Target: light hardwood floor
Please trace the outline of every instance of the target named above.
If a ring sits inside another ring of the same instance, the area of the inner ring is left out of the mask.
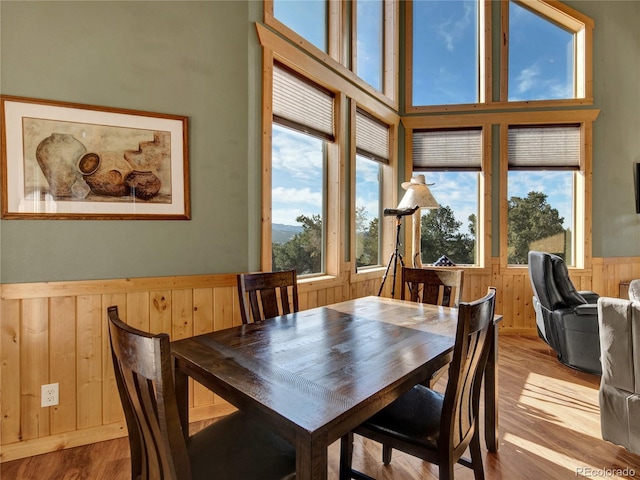
[[[598,400],[599,377],[575,371],[561,365],[542,341],[531,337],[504,336],[500,338],[499,363],[500,452],[492,455],[483,447],[485,472],[487,480],[529,480],[590,478],[599,479],[640,478],[640,457],[601,439],[600,432]],[[0,464],[0,480],[101,480],[129,480],[128,449],[127,439],[123,438],[115,440]],[[357,437],[354,452],[354,467],[382,480],[429,480],[438,478],[437,467],[395,451],[391,465],[384,467],[381,462],[381,448],[373,442]],[[336,480],[338,475],[339,443],[330,446],[329,459],[329,479]],[[473,472],[459,465],[456,470],[456,480],[473,479]],[[437,388],[442,388],[446,378],[438,384]]]

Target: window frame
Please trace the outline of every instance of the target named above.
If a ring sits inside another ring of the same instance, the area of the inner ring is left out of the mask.
[[[491,106],[492,100],[492,0],[477,0],[479,5],[478,16],[479,27],[478,50],[478,68],[479,102],[470,104],[420,105],[413,105],[413,0],[406,0],[405,5],[405,79],[404,89],[405,109],[406,114],[419,113],[425,113],[449,111],[458,112],[481,109]]]
[[[383,92],[379,91],[357,76],[352,68],[354,64],[353,31],[354,20],[350,22],[352,3],[341,0],[326,0],[328,5],[328,52],[324,52],[274,17],[273,8],[273,0],[263,0],[263,13],[264,25],[271,30],[280,34],[293,42],[293,48],[298,48],[305,52],[319,62],[329,67],[360,89],[397,112],[399,108],[399,10],[400,0],[384,0],[384,56],[383,60],[384,70],[383,79],[384,83]]]
[[[339,276],[340,270],[339,252],[337,247],[340,233],[339,208],[332,208],[331,205],[341,205],[339,185],[343,183],[342,164],[339,146],[344,143],[342,120],[339,114],[344,102],[344,96],[326,83],[317,82],[308,72],[303,71],[285,58],[273,54],[275,53],[264,48],[263,53],[263,119],[263,133],[262,137],[263,159],[262,193],[261,266],[261,271],[272,271],[272,179],[271,175],[273,114],[272,110],[273,92],[273,68],[275,63],[279,63],[293,71],[298,75],[334,93],[335,130],[334,141],[325,140],[326,158],[325,182],[326,186],[326,201],[323,213],[323,223],[324,237],[323,254],[324,262],[322,273],[314,275],[300,276],[304,278],[315,278],[325,276]]]
[[[398,98],[399,78],[399,71],[397,65],[399,42],[399,7],[398,2],[382,0],[383,4],[383,23],[382,32],[383,38],[382,57],[382,93],[389,98],[397,102]],[[350,49],[351,53],[349,66],[352,71],[356,68],[357,62],[357,2],[362,0],[353,0],[351,3],[351,13],[350,11],[351,24]]]
[[[593,105],[593,66],[592,62],[594,21],[589,17],[558,1],[552,0],[514,0],[526,8],[532,10],[576,34],[576,50],[575,54],[576,70],[576,98],[572,99],[544,100],[508,102],[508,55],[509,21],[509,1],[500,2],[499,18],[500,22],[499,31],[494,35],[492,0],[478,0],[479,4],[480,29],[479,62],[480,102],[475,104],[458,104],[423,106],[412,104],[413,90],[412,80],[413,62],[413,0],[405,1],[405,65],[404,104],[406,114],[477,111],[515,109],[530,107],[569,107]],[[499,85],[498,98],[493,99],[493,51],[499,54]]]
[[[350,162],[350,190],[352,194],[350,198],[349,218],[350,232],[349,236],[350,240],[351,276],[358,278],[379,278],[382,269],[386,268],[385,258],[389,257],[395,246],[395,229],[392,219],[381,215],[379,225],[380,231],[379,256],[382,263],[376,266],[369,266],[358,269],[356,262],[356,220],[355,216],[356,208],[356,158],[357,152],[355,132],[356,113],[358,108],[383,123],[387,124],[389,128],[389,158],[387,163],[380,162],[382,175],[380,180],[381,192],[380,199],[382,211],[387,204],[395,208],[397,195],[397,183],[394,179],[397,170],[398,124],[393,124],[394,116],[381,117],[379,112],[374,112],[355,101],[351,101],[349,114],[351,129],[349,158]]]
[[[347,205],[351,206],[355,199],[347,200],[347,164],[352,162],[355,167],[355,129],[347,128],[355,122],[355,103],[362,109],[390,126],[390,154],[388,171],[385,171],[382,204],[392,204],[397,195],[394,179],[397,175],[397,130],[401,119],[396,110],[372,96],[339,72],[334,71],[331,66],[298,48],[266,26],[257,23],[256,28],[262,49],[263,68],[262,113],[262,174],[261,185],[262,211],[260,267],[262,271],[270,271],[272,266],[271,205],[272,201],[271,166],[272,144],[271,131],[273,120],[272,106],[273,76],[274,61],[282,64],[335,94],[335,142],[327,142],[327,168],[325,264],[325,275],[299,278],[300,283],[312,281],[332,282],[337,285],[346,273],[344,264],[352,254],[355,227],[353,209],[347,210]],[[383,216],[380,227],[382,231],[381,259],[393,252],[394,228],[393,219]],[[366,272],[357,274],[361,280],[378,279],[384,266],[368,268]],[[349,188],[353,189],[355,180],[352,173]],[[351,261],[353,274],[355,270],[355,261]]]
[[[548,125],[579,124],[581,139],[581,156],[578,169],[575,175],[574,209],[575,227],[573,243],[575,262],[569,269],[576,271],[589,271],[592,267],[592,240],[591,236],[592,222],[592,143],[593,123],[599,114],[599,110],[587,109],[580,110],[521,112],[510,115],[500,123],[500,259],[500,269],[502,273],[526,273],[529,265],[514,265],[508,264],[508,175],[509,171],[508,158],[508,131],[510,126],[529,125]]]
[[[501,3],[501,30],[503,40],[500,49],[500,105],[507,105],[513,108],[520,108],[528,106],[562,106],[593,105],[593,77],[592,66],[593,32],[594,24],[593,20],[585,15],[558,1],[539,0],[506,0]],[[574,33],[575,37],[574,66],[575,98],[571,99],[538,100],[520,101],[508,101],[509,47],[509,6],[511,1],[517,3],[522,7]]]
[[[405,128],[405,178],[411,178],[413,171],[413,138],[414,130],[473,128],[479,128],[482,132],[482,151],[481,168],[479,172],[480,178],[478,189],[478,215],[476,239],[477,257],[478,265],[463,265],[462,267],[481,274],[491,274],[491,268],[492,194],[492,141],[493,131],[491,117],[487,115],[464,114],[466,115],[437,115],[421,117],[405,117],[401,120]],[[405,225],[405,242],[408,250],[413,252],[412,259],[417,251],[413,244],[413,238],[408,234],[407,225]]]

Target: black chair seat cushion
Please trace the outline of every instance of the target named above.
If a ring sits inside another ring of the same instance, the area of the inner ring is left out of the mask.
[[[187,444],[188,451],[191,462],[193,480],[209,479],[214,480],[290,480],[295,478],[295,454],[294,447],[274,433],[261,423],[255,421],[249,416],[241,412],[235,412],[220,419],[191,436]]]
[[[437,448],[439,438],[441,414],[443,406],[444,396],[440,393],[432,390],[422,385],[417,385],[365,422],[364,427],[395,437],[407,442],[433,449]]]

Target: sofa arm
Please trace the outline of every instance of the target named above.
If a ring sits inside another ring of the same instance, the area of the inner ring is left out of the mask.
[[[592,304],[590,303],[588,304],[584,304],[574,307],[574,310],[576,314],[581,316],[584,315],[592,315],[597,316],[598,312],[597,307],[597,303]]]
[[[632,334],[632,303],[628,300],[609,297],[601,297],[598,302],[598,315],[602,370],[602,382],[613,388],[635,393],[635,373]]]
[[[596,293],[592,291],[579,291],[578,293],[583,297],[588,304],[596,304],[599,297],[600,296]]]

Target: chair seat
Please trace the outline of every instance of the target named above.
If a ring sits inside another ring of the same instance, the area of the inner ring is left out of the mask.
[[[363,427],[400,439],[406,442],[432,449],[437,449],[440,431],[440,422],[444,399],[444,395],[421,385],[416,386],[365,422]]]
[[[191,436],[187,444],[187,448],[191,463],[193,480],[290,480],[295,479],[295,455],[294,447],[248,415],[241,412],[235,412],[220,419]]]

